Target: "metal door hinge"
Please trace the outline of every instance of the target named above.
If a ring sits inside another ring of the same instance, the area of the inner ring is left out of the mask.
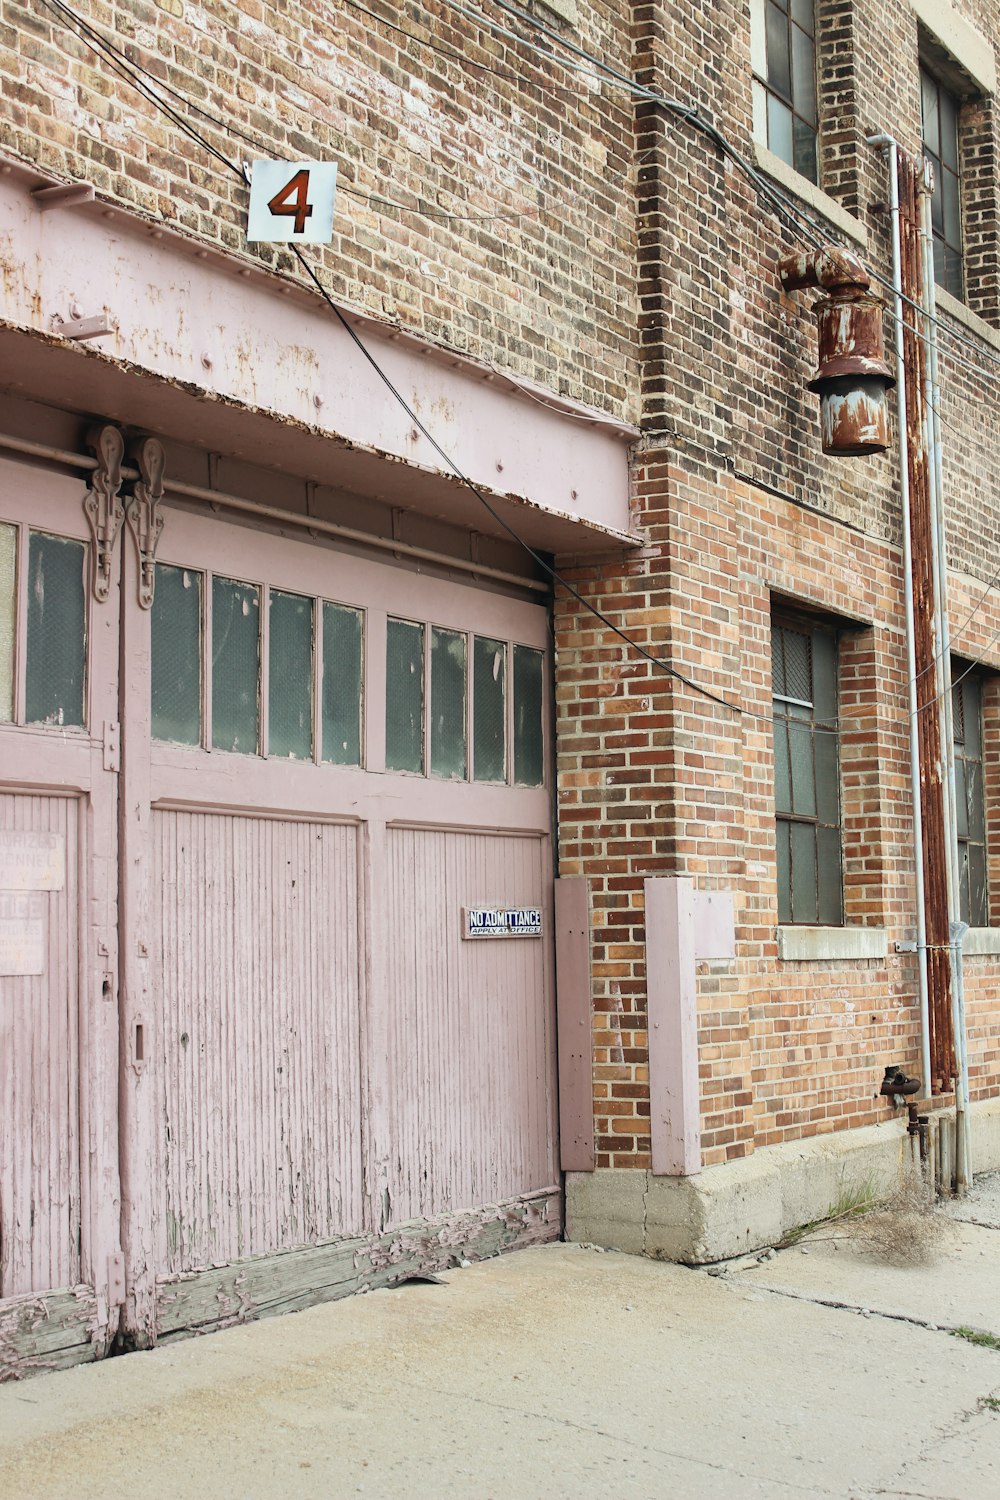
[[[110,593],[114,552],[125,514],[125,508],[119,497],[122,480],[122,460],[124,452],[124,442],[121,432],[111,424],[91,429],[87,437],[87,445],[95,454],[97,461],[83,505],[93,538],[91,573],[93,595],[98,602],[106,602]]]
[[[117,1253],[108,1257],[108,1298],[109,1306],[122,1306],[126,1299],[126,1288],[124,1258],[123,1254]]]
[[[103,730],[103,765],[105,771],[114,772],[120,771],[120,721],[104,721]]]
[[[165,460],[163,445],[156,438],[148,437],[140,442],[133,454],[141,476],[135,484],[127,509],[127,519],[135,541],[139,564],[138,601],[142,609],[151,609],[154,597],[156,552],[164,520],[158,509],[164,493],[163,483]]]

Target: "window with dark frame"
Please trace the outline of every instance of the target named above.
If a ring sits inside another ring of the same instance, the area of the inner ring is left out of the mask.
[[[935,281],[959,299],[964,297],[964,255],[961,206],[962,192],[959,135],[960,100],[925,68],[920,68],[923,153],[935,172],[932,202],[932,221]]]
[[[751,0],[754,133],[771,151],[812,183],[818,183],[818,122],[815,47],[815,0]]]
[[[986,851],[986,832],[982,742],[982,681],[975,673],[959,676],[952,689],[953,724],[959,881],[960,917],[972,927],[988,926],[988,897]]]
[[[778,914],[780,923],[839,926],[844,923],[837,680],[838,641],[836,628],[825,624],[775,617],[772,621],[772,685],[774,738]]]

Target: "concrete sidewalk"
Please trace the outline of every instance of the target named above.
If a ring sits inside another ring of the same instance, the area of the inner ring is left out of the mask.
[[[440,1285],[414,1284],[0,1389],[0,1495],[19,1500],[198,1496],[208,1500],[332,1500],[339,1496],[416,1497],[677,1497],[681,1500],[738,1500],[742,1497],[931,1497],[935,1500],[995,1500],[1000,1493],[1000,1348],[974,1344],[948,1330],[961,1325],[1000,1333],[1000,1183],[994,1180],[949,1212],[933,1265],[901,1267],[882,1265],[859,1234],[842,1225],[775,1256],[705,1272],[567,1245],[530,1250],[445,1275]]]

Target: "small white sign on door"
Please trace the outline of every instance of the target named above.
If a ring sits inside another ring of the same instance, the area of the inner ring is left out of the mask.
[[[61,833],[24,830],[0,830],[0,891],[61,891],[65,883],[65,838]]]
[[[41,975],[45,970],[45,921],[43,899],[40,895],[0,893],[0,977]]]
[[[470,939],[525,937],[537,937],[542,935],[542,914],[540,908],[531,906],[506,908],[490,907],[463,907],[463,938]]]
[[[271,161],[263,160],[251,163],[250,196],[247,235],[247,241],[313,243],[327,243],[332,239],[337,171],[337,163]]]

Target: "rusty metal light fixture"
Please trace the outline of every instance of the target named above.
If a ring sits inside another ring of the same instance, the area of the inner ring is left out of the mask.
[[[827,294],[814,307],[819,333],[819,366],[808,387],[820,395],[822,452],[839,456],[861,456],[885,451],[890,446],[886,391],[897,383],[884,357],[883,306],[880,298],[871,291],[871,277],[862,262],[849,251],[832,248],[811,252],[800,252],[784,257],[779,264],[779,277],[786,292],[817,286]]]

